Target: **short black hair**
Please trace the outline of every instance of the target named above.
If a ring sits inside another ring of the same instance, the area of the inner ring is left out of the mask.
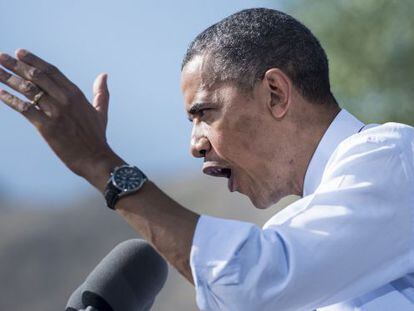
[[[206,29],[195,38],[189,46],[183,60],[181,69],[197,55],[208,56],[208,62],[212,69],[216,79],[234,82],[245,89],[252,90],[255,84],[264,77],[265,72],[272,68],[279,68],[291,79],[294,85],[307,100],[320,103],[332,101],[336,103],[330,90],[328,60],[325,52],[317,39],[308,28],[289,15],[276,10],[264,8],[255,8],[243,10],[231,15]]]

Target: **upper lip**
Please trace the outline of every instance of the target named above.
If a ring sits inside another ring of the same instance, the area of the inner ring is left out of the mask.
[[[202,170],[204,174],[205,174],[216,177],[223,177],[230,178],[231,174],[231,169],[229,166],[215,162],[205,162]]]

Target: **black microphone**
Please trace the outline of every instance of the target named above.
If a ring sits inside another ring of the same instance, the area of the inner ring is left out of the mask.
[[[163,286],[166,280],[168,272],[168,266],[164,259],[145,241],[137,239],[133,239],[121,243],[114,248],[95,268],[86,279],[84,283],[77,288],[70,297],[65,310],[68,311],[90,310],[109,311],[146,311],[150,309],[154,302],[156,296]]]
[[[82,301],[83,284],[82,284],[73,292],[68,301],[66,307],[65,311],[77,311],[82,310],[86,307],[85,306]]]

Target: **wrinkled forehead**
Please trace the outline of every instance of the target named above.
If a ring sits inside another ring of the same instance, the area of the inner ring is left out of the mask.
[[[219,73],[215,72],[213,64],[209,56],[205,55],[196,55],[185,65],[182,71],[181,76],[181,83],[182,91],[188,82],[197,82],[200,88],[206,89],[211,88],[218,82]]]
[[[184,67],[181,74],[181,89],[184,96],[184,100],[186,105],[191,105],[194,101],[201,100],[201,97],[207,97],[216,92],[213,91],[217,88],[217,81],[216,76],[213,72],[211,67],[205,57],[201,56],[196,56],[188,62]]]

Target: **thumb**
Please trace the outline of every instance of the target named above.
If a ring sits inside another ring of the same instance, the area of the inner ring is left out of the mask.
[[[99,75],[98,75],[94,82],[93,87],[93,96],[94,96],[92,104],[93,106],[103,119],[106,126],[107,120],[109,101],[109,93],[107,83],[107,74],[101,74]]]

